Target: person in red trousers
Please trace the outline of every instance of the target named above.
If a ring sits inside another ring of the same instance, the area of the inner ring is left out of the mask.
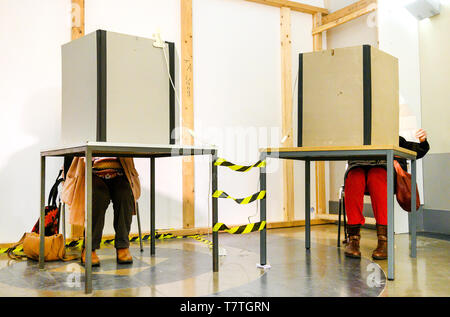
[[[377,248],[372,252],[372,258],[378,260],[387,259],[387,182],[386,161],[382,160],[362,161],[358,160],[348,161],[348,167],[344,179],[345,205],[347,216],[347,230],[349,239],[345,248],[345,255],[349,257],[361,258],[360,245],[360,227],[365,223],[365,219],[363,215],[363,203],[365,193],[369,194],[371,198],[372,207],[376,223],[378,242]],[[429,151],[429,145],[427,139],[427,134],[425,130],[419,129],[416,133],[416,137],[419,139],[420,143],[406,141],[403,137],[399,137],[399,146],[413,151],[417,153],[417,159],[421,158]],[[407,167],[406,159],[398,158],[394,158],[399,162],[401,167],[406,171]]]

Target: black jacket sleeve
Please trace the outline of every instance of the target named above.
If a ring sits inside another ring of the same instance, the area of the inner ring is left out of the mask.
[[[419,159],[425,156],[425,154],[429,151],[430,147],[428,141],[426,140],[423,142],[419,143],[406,141],[403,137],[399,136],[399,146],[413,151],[417,153],[417,159]]]

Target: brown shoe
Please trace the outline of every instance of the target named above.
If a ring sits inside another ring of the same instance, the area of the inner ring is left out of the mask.
[[[92,267],[96,267],[100,266],[100,261],[95,251],[95,250],[91,252],[92,263]],[[85,249],[83,248],[81,256],[81,261],[82,265],[85,265]]]
[[[120,249],[116,249],[117,259],[117,263],[122,264],[129,264],[133,263],[133,259],[129,251],[129,248],[124,248]]]
[[[359,225],[347,225],[348,238],[348,242],[345,247],[345,251],[344,252],[345,256],[355,258],[361,258],[360,245],[360,229],[361,225],[357,224]]]
[[[378,243],[377,248],[373,251],[372,256],[373,259],[378,260],[382,260],[387,259],[387,226],[385,225],[380,225],[376,225],[377,229]]]

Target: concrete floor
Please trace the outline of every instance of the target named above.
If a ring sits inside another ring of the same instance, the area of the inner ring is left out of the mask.
[[[343,250],[336,247],[337,225],[332,225],[312,226],[312,243],[310,252],[304,249],[304,227],[268,230],[268,261],[272,268],[265,271],[256,267],[259,260],[259,234],[233,235],[224,233],[219,235],[221,252],[219,273],[213,274],[210,251],[207,245],[190,238],[157,241],[155,257],[149,257],[149,244],[145,243],[145,250],[142,254],[134,242],[131,249],[134,259],[133,265],[116,265],[114,247],[103,247],[98,253],[101,260],[101,268],[94,268],[93,282],[94,292],[90,295],[84,295],[83,268],[78,262],[48,262],[44,271],[39,270],[36,262],[30,260],[18,262],[10,260],[6,255],[0,255],[0,296],[245,296],[398,296],[450,296],[450,242],[422,236],[418,237],[417,259],[409,258],[409,237],[405,234],[396,235],[396,280],[391,282],[386,280],[387,261],[372,262],[370,255],[376,244],[376,231],[363,228],[361,243],[362,259],[349,259],[344,256]]]

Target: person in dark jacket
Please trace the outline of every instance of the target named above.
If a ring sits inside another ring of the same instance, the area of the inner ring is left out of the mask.
[[[361,258],[360,245],[360,227],[365,223],[365,219],[363,215],[363,208],[364,194],[368,193],[371,198],[372,207],[376,223],[378,242],[377,248],[372,252],[372,258],[378,260],[387,259],[387,183],[386,160],[373,160],[368,161],[354,160],[348,162],[348,167],[344,177],[345,203],[347,218],[347,228],[349,239],[345,248],[345,255],[349,257]],[[417,159],[423,158],[429,149],[429,144],[427,140],[427,134],[425,130],[419,129],[416,133],[416,137],[419,139],[420,143],[406,141],[403,137],[399,136],[399,146],[413,151],[417,153]],[[400,158],[393,158],[398,161],[403,170],[407,171],[407,164],[406,159]]]

